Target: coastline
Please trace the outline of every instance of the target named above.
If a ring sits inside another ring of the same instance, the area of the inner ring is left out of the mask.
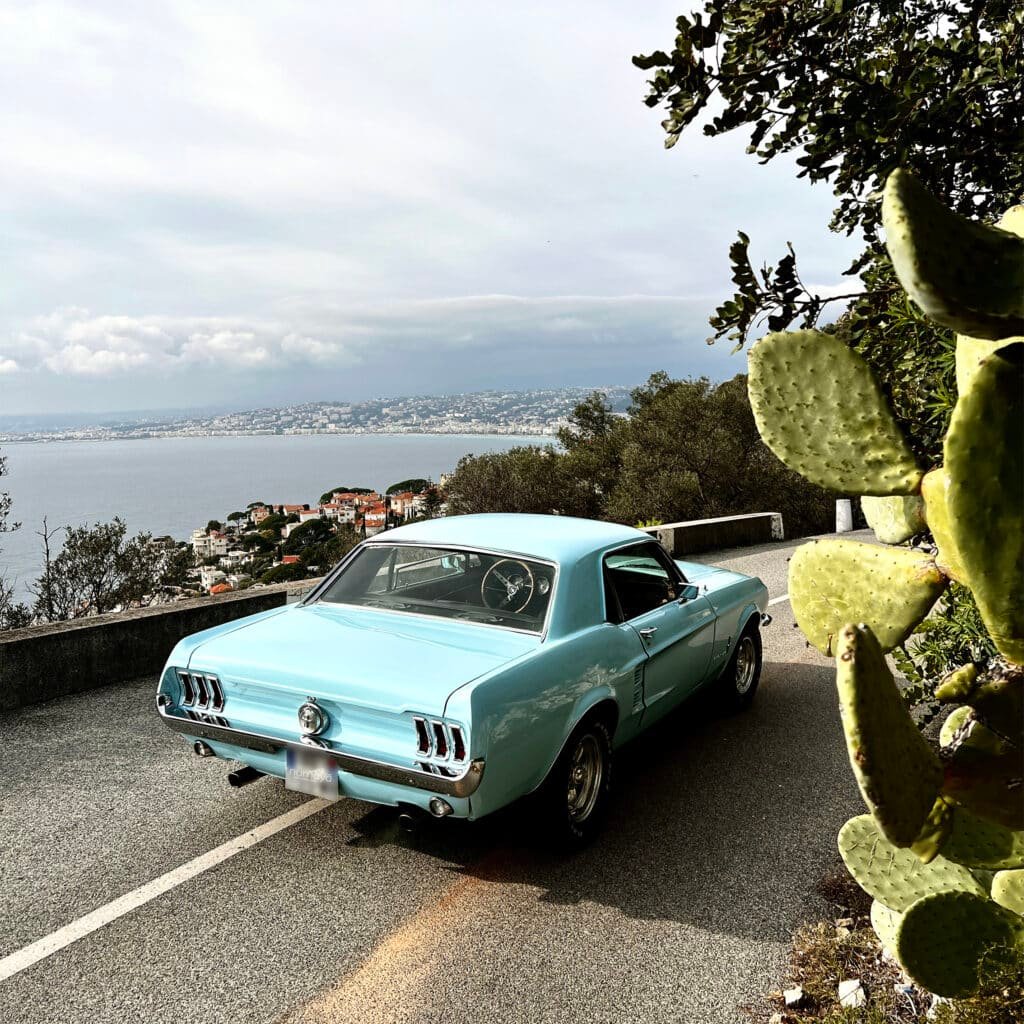
[[[0,445],[30,444],[71,442],[106,442],[111,441],[220,438],[243,437],[286,437],[305,436],[328,437],[390,436],[407,437],[427,436],[448,437],[517,437],[558,439],[555,431],[544,431],[500,429],[491,426],[487,429],[434,430],[426,429],[392,429],[320,430],[304,429],[273,431],[216,431],[194,432],[188,431],[101,433],[64,434],[59,432],[31,435],[0,436]]]

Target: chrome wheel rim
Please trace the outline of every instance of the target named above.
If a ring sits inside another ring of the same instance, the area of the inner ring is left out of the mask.
[[[592,813],[599,797],[604,771],[603,759],[598,741],[592,734],[582,736],[577,744],[570,763],[567,796],[568,811],[572,821],[578,823],[586,820]]]
[[[739,641],[736,655],[735,686],[737,694],[744,695],[749,691],[753,683],[756,669],[756,653],[753,639],[749,636],[744,636]]]

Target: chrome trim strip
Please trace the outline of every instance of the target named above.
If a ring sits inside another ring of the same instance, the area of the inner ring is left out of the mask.
[[[449,777],[432,774],[413,766],[403,767],[329,748],[325,745],[325,749],[338,763],[339,769],[356,775],[445,795],[463,798],[471,795],[478,789],[484,773],[485,761],[481,758],[471,761],[461,775]],[[157,699],[157,710],[164,724],[173,731],[195,739],[210,740],[270,754],[291,748],[308,751],[309,747],[299,741],[286,740],[229,727],[194,722],[168,712],[165,705],[166,695]]]

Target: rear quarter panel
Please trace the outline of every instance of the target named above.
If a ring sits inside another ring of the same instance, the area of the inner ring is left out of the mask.
[[[487,758],[483,781],[471,800],[473,817],[481,817],[536,789],[543,781],[575,725],[589,709],[609,698],[617,704],[619,722],[615,734],[616,745],[633,733],[640,714],[633,715],[634,670],[644,657],[637,634],[607,622],[558,640],[549,640],[536,652],[487,678],[453,692],[444,714],[453,720],[472,721],[471,756]]]

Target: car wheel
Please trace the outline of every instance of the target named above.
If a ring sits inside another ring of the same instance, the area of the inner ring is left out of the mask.
[[[759,682],[762,665],[762,645],[760,632],[756,625],[751,624],[746,627],[738,639],[732,656],[728,665],[720,678],[719,691],[722,703],[727,711],[734,712],[746,709],[753,701]]]
[[[542,798],[549,831],[557,844],[564,848],[580,847],[594,837],[600,829],[606,811],[611,781],[612,758],[610,733],[604,722],[594,717],[581,723],[570,737],[544,784]]]

